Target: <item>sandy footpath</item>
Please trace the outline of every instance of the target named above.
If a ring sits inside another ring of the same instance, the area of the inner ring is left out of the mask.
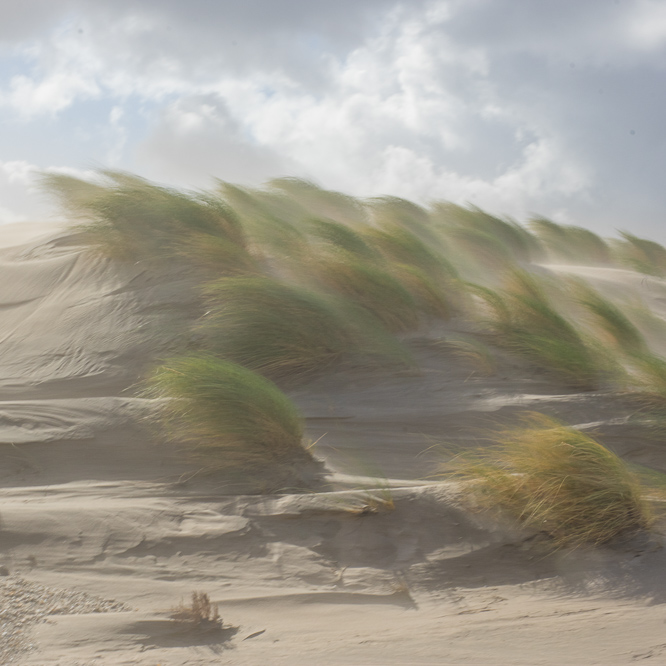
[[[15,224],[0,230],[0,655],[1,663],[37,666],[262,664],[279,665],[603,664],[662,663],[666,660],[666,557],[659,538],[635,540],[616,550],[547,554],[538,538],[464,509],[454,487],[433,476],[451,449],[486,445],[491,428],[510,422],[526,410],[539,410],[598,433],[601,440],[629,460],[666,471],[666,453],[661,442],[638,429],[629,418],[636,407],[620,395],[571,392],[505,358],[496,376],[483,378],[440,343],[447,330],[424,332],[408,341],[419,367],[397,372],[346,368],[290,392],[307,418],[308,435],[331,472],[321,493],[293,491],[277,496],[248,495],[226,480],[205,478],[171,446],[155,440],[142,421],[152,406],[132,389],[149,359],[163,352],[191,305],[185,276],[152,276],[140,264],[120,269],[83,251],[76,235],[41,225],[19,228]],[[168,611],[196,590],[207,592],[219,606],[225,629],[199,633],[172,623]],[[666,285],[627,272],[584,268],[577,272],[606,286],[637,290],[656,312],[666,303]],[[574,266],[550,269],[576,273]]]

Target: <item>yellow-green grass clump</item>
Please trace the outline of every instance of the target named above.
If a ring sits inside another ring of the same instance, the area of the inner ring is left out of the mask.
[[[292,177],[284,177],[270,180],[267,186],[284,194],[308,212],[308,216],[329,218],[335,221],[347,224],[361,224],[366,222],[366,212],[364,206],[355,197],[338,192],[324,189],[310,181]]]
[[[374,262],[380,260],[380,255],[376,248],[365,240],[362,235],[348,225],[333,220],[314,218],[309,221],[309,229],[310,235],[319,246],[323,245],[325,250],[332,254],[341,252]]]
[[[312,269],[322,288],[356,303],[373,315],[391,332],[400,332],[417,328],[420,322],[418,304],[407,288],[386,269],[361,260],[347,252],[332,258],[318,258],[312,265]]]
[[[621,459],[589,436],[543,415],[535,414],[526,420],[524,426],[503,433],[500,444],[484,451],[475,458],[460,461],[460,471],[470,482],[467,488],[488,507],[500,507],[516,518],[525,526],[549,534],[556,546],[601,545],[646,529],[651,525],[651,514],[638,479]]]
[[[595,388],[599,383],[603,374],[610,369],[600,354],[586,342],[575,326],[557,311],[537,278],[523,270],[513,270],[508,289],[496,291],[476,286],[475,291],[485,302],[488,308],[487,324],[496,335],[497,343],[511,351],[522,356],[558,377],[572,387],[583,389]]]
[[[481,252],[483,256],[498,261],[531,261],[541,257],[543,250],[539,241],[534,235],[513,220],[504,220],[489,214],[476,206],[465,208],[451,203],[439,202],[433,208],[433,219],[456,244],[474,254],[476,250]]]
[[[302,447],[303,427],[302,418],[293,403],[269,380],[241,366],[206,355],[190,355],[167,359],[148,377],[146,394],[150,397],[162,399],[159,417],[164,430],[170,438],[184,443],[200,456],[210,470],[239,467],[250,471],[254,468],[310,460],[310,454]]]
[[[551,261],[559,261],[569,263],[580,263],[585,265],[594,264],[607,264],[611,262],[611,251],[607,242],[592,231],[584,228],[572,225],[561,225],[541,216],[531,219],[529,226],[534,234],[547,250]]]
[[[644,354],[648,349],[642,334],[619,307],[588,285],[578,280],[574,285],[574,287],[578,302],[592,315],[597,328],[614,347],[627,354]]]
[[[662,277],[666,275],[666,248],[656,242],[637,237],[627,232],[620,232],[622,240],[613,241],[613,252],[618,263],[638,272],[654,276]]]
[[[104,253],[121,260],[155,259],[162,260],[177,257],[190,236],[208,235],[212,238],[220,238],[238,247],[237,256],[245,250],[246,240],[240,221],[234,212],[220,199],[204,193],[187,193],[157,186],[136,176],[121,172],[103,171],[99,175],[102,184],[91,184],[76,178],[60,174],[48,174],[43,177],[43,186],[59,198],[64,207],[83,221],[78,228],[87,233],[92,243]]]
[[[405,355],[400,346],[383,328],[358,307],[335,298],[326,297],[306,289],[288,285],[267,277],[220,279],[207,285],[204,289],[210,308],[200,327],[206,338],[208,349],[227,358],[275,379],[284,378],[296,380],[326,369],[340,360],[363,356],[382,357],[383,362],[404,360]]]

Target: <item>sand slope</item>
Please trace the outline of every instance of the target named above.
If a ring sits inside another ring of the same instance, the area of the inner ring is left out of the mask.
[[[34,228],[32,238],[6,239],[0,254],[0,566],[4,618],[27,616],[28,595],[9,593],[21,584],[80,591],[91,599],[116,600],[130,610],[91,612],[52,607],[22,630],[27,639],[0,653],[8,662],[37,665],[108,664],[175,665],[192,664],[627,664],[646,659],[658,663],[666,657],[664,555],[657,540],[636,541],[619,550],[546,555],[537,538],[462,509],[454,487],[428,479],[445,456],[438,446],[483,446],[492,427],[534,408],[599,432],[604,442],[628,458],[666,471],[663,446],[627,421],[634,406],[622,397],[598,393],[575,394],[507,358],[496,377],[483,378],[437,343],[448,331],[424,333],[410,341],[419,369],[397,372],[346,368],[291,392],[307,417],[308,433],[332,472],[328,492],[257,496],[233,494],[235,486],[191,474],[197,470],[171,447],[153,439],[140,420],[152,407],[131,389],[149,360],[165,351],[182,318],[192,311],[184,276],[152,276],[140,265],[118,268],[83,251],[75,234]],[[172,624],[167,611],[195,590],[204,590],[219,604],[227,629],[201,634]],[[641,289],[641,276],[596,273],[596,278]]]

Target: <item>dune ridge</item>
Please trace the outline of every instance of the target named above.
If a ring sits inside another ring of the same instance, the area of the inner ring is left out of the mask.
[[[638,408],[631,394],[568,387],[524,360],[498,349],[496,373],[488,377],[444,341],[470,332],[459,320],[432,323],[400,338],[413,359],[411,366],[345,365],[285,390],[304,415],[307,434],[326,469],[316,488],[285,488],[281,494],[250,495],[242,482],[207,475],[174,443],[163,441],[143,420],[152,411],[151,400],[137,396],[136,385],[152,362],[169,353],[175,339],[187,333],[183,323],[197,316],[190,273],[149,269],[143,261],[122,263],[92,255],[82,234],[34,227],[32,240],[24,229],[0,251],[0,309],[0,471],[0,565],[11,578],[55,590],[76,590],[109,604],[103,613],[83,607],[26,624],[24,641],[10,647],[6,662],[31,665],[82,664],[354,664],[623,664],[664,655],[664,556],[658,536],[640,536],[620,547],[565,553],[544,548],[543,537],[498,517],[472,512],[456,485],[432,477],[447,458],[437,446],[445,440],[449,447],[487,447],[494,431],[528,411],[541,411],[596,434],[599,440],[626,460],[666,473],[661,440],[632,418]],[[548,275],[580,274],[601,290],[638,294],[658,316],[664,313],[666,282],[624,269],[540,263]],[[174,626],[168,612],[194,590],[204,590],[219,607],[226,629],[207,635]]]

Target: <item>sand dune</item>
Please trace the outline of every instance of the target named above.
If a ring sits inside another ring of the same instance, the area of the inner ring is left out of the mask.
[[[568,391],[520,362],[502,357],[497,375],[484,378],[439,343],[449,329],[422,332],[408,341],[419,367],[408,370],[345,368],[290,392],[304,414],[315,451],[331,472],[321,492],[290,492],[277,496],[242,495],[222,481],[205,477],[172,446],[156,440],[141,422],[152,406],[132,389],[151,360],[163,353],[191,303],[186,276],[155,276],[139,264],[121,268],[86,251],[77,235],[39,226],[5,234],[0,257],[0,539],[4,622],[14,621],[3,657],[9,663],[38,665],[351,664],[627,664],[647,658],[658,664],[666,657],[664,555],[656,538],[629,542],[625,548],[552,554],[539,546],[539,538],[465,509],[454,487],[431,478],[445,456],[440,447],[484,446],[493,427],[512,422],[521,412],[537,409],[598,433],[600,440],[627,459],[666,471],[666,455],[660,442],[646,436],[628,419],[636,406],[620,394]],[[210,634],[175,627],[167,611],[195,590],[204,590],[219,607],[227,628]],[[611,287],[640,290],[656,311],[663,301],[664,283],[626,271],[552,266],[547,269],[580,274]],[[86,593],[87,603],[116,600],[121,605],[71,606],[30,615],[30,585]],[[19,639],[16,618],[26,618]]]

